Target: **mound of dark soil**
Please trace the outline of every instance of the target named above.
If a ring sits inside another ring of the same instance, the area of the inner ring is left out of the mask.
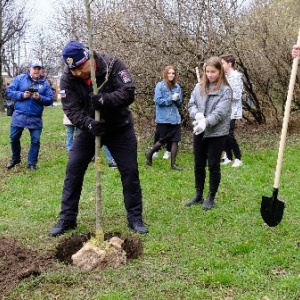
[[[86,234],[74,235],[61,239],[55,251],[42,254],[27,248],[17,242],[15,238],[0,237],[0,299],[20,282],[31,276],[38,276],[42,273],[53,268],[53,263],[55,259],[68,264],[72,263],[71,256],[81,249],[84,243],[88,241],[92,236],[91,232]],[[141,256],[143,252],[143,245],[138,236],[129,234],[123,236],[117,233],[107,233],[105,236],[105,240],[109,240],[111,237],[116,236],[124,240],[123,249],[126,253],[127,259],[135,259]]]
[[[0,237],[0,298],[1,298],[16,285],[21,281],[31,276],[38,276],[44,271],[51,268],[53,264],[53,255],[49,253],[47,254],[40,254],[32,250],[26,248],[18,243],[14,238],[10,238]]]

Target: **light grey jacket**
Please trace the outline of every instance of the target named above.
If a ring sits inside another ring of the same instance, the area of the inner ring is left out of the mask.
[[[229,129],[231,116],[231,111],[232,91],[230,87],[226,85],[222,84],[219,90],[217,91],[210,92],[209,95],[200,95],[201,83],[197,83],[195,87],[191,94],[191,97],[188,105],[188,109],[190,117],[194,119],[197,112],[201,112],[204,114],[206,121],[206,128],[204,133],[204,137],[214,137],[227,135],[229,133]]]

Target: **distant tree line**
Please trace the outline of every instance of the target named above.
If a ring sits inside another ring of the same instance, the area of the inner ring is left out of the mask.
[[[122,58],[128,66],[135,79],[137,100],[133,108],[139,122],[153,126],[154,110],[153,96],[155,84],[161,80],[162,70],[167,64],[173,64],[179,69],[180,80],[184,93],[185,103],[181,110],[184,125],[189,124],[187,105],[192,90],[197,81],[195,67],[202,69],[203,62],[211,56],[231,53],[236,56],[238,68],[244,75],[245,94],[243,98],[244,119],[249,122],[260,124],[271,123],[280,124],[284,109],[292,62],[290,51],[292,46],[296,41],[300,24],[299,22],[300,8],[298,0],[257,0],[249,1],[227,0],[196,0],[93,0],[92,7],[94,44],[97,51],[114,54]],[[67,2],[56,1],[57,11],[55,19],[48,20],[52,34],[40,32],[33,42],[40,46],[37,50],[48,69],[49,73],[62,71],[63,66],[60,55],[63,46],[69,39],[77,39],[87,43],[86,13],[85,15],[83,0],[75,0]],[[296,114],[300,107],[300,93],[299,76],[297,76],[292,112]]]

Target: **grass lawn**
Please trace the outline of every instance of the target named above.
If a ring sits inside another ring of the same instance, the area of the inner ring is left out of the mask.
[[[170,169],[170,162],[162,159],[163,151],[153,162],[153,167],[146,166],[144,153],[152,140],[143,139],[139,146],[139,169],[144,201],[144,219],[149,228],[150,234],[141,237],[145,250],[141,257],[118,269],[95,270],[91,272],[85,272],[71,265],[55,262],[55,268],[36,277],[31,277],[18,285],[3,299],[98,299],[109,300],[190,299],[257,300],[267,296],[270,300],[300,299],[300,261],[299,234],[300,198],[299,185],[300,163],[300,144],[298,135],[289,135],[286,145],[278,198],[287,201],[282,223],[272,229],[264,224],[260,215],[261,198],[264,194],[271,197],[280,135],[270,135],[266,133],[238,135],[242,150],[244,164],[240,169],[222,165],[222,180],[216,200],[217,206],[210,211],[203,211],[200,206],[186,208],[184,203],[194,195],[193,156],[188,146],[178,153],[178,165],[185,169],[181,173]],[[0,162],[2,175],[0,179],[0,236],[16,238],[22,245],[40,252],[55,249],[61,239],[72,234],[68,232],[64,237],[52,238],[48,236],[48,231],[55,223],[60,207],[61,194],[67,158],[65,147],[65,128],[62,124],[62,107],[45,108],[44,126],[37,172],[31,172],[26,169],[26,161],[29,139],[28,130],[24,131],[22,142],[23,159],[21,165],[7,172],[5,166],[10,157],[9,132],[10,118],[3,113],[0,117]],[[128,232],[119,173],[115,170],[109,169],[102,149],[103,165],[101,174],[102,182],[103,214],[104,229],[108,232]],[[95,170],[92,162],[87,172],[81,198],[77,229],[72,233],[95,232]]]

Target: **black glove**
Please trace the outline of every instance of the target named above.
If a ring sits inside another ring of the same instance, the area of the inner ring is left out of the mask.
[[[105,121],[100,121],[92,120],[88,125],[88,129],[90,133],[91,133],[95,136],[101,136],[105,134]]]
[[[103,108],[104,101],[101,93],[97,94],[95,94],[91,93],[90,96],[92,104],[92,105],[96,110],[101,108],[102,106]]]

